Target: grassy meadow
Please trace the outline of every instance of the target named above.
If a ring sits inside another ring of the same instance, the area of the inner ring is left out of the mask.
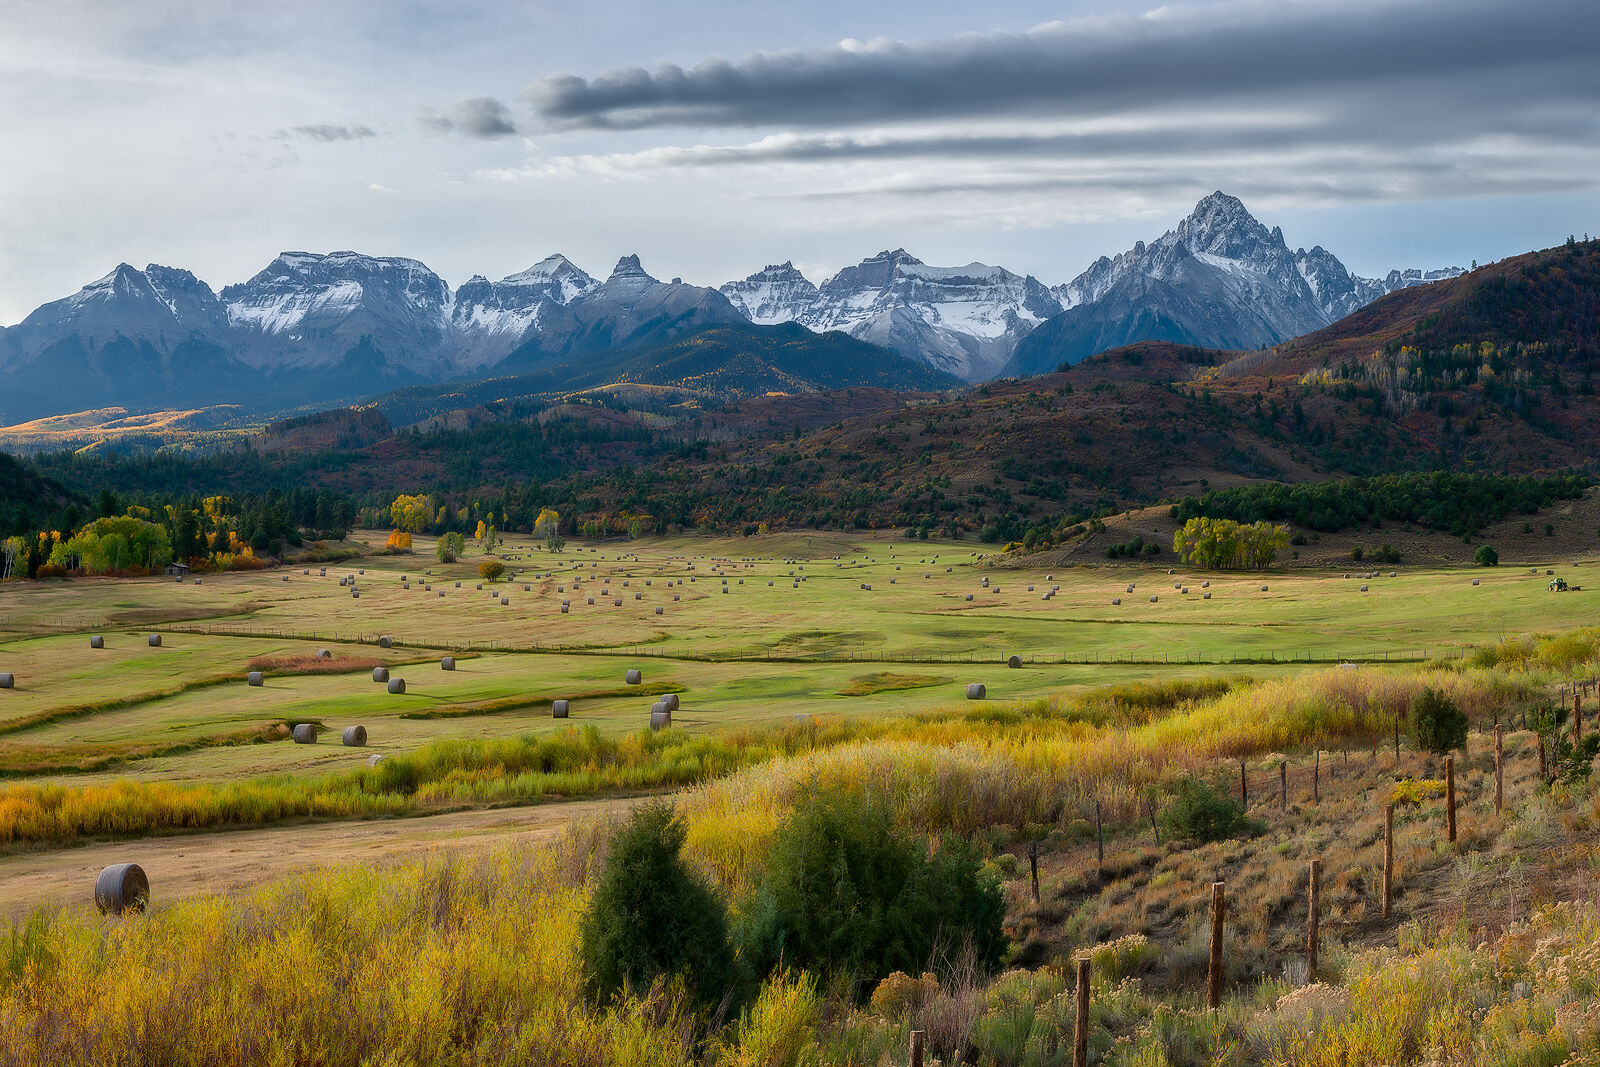
[[[1486,730],[1597,670],[1600,563],[1525,561],[1492,569],[1203,575],[1135,565],[1036,570],[958,542],[786,535],[723,541],[684,538],[574,547],[555,557],[515,538],[501,556],[522,573],[478,589],[477,556],[442,567],[420,541],[417,555],[203,577],[203,582],[95,579],[0,586],[0,670],[17,678],[0,696],[0,882],[10,853],[64,850],[86,840],[120,840],[135,861],[141,836],[324,820],[373,819],[591,796],[670,792],[687,825],[685,857],[738,917],[753,906],[784,817],[808,795],[878,798],[907,833],[972,841],[1005,891],[1009,953],[999,974],[974,972],[954,946],[926,969],[861,991],[811,972],[778,969],[731,1016],[706,1011],[669,983],[593,1003],[581,984],[576,931],[614,826],[576,820],[556,846],[503,846],[275,876],[244,892],[164,899],[158,870],[149,914],[105,919],[80,903],[38,907],[0,933],[0,1063],[492,1063],[901,1064],[914,1028],[941,1064],[1071,1063],[1074,954],[1093,954],[1092,1064],[1600,1063],[1600,968],[1591,959],[1600,913],[1580,902],[1600,863],[1589,839],[1600,818],[1586,779],[1543,786],[1528,731],[1509,733],[1508,811],[1493,812]],[[1465,831],[1454,845],[1438,841],[1437,760],[1391,744],[1395,725],[1424,688],[1446,693],[1474,725],[1457,767]],[[1235,791],[1241,760],[1251,781],[1250,830],[1207,846],[1154,838],[1149,821],[1178,781],[1214,778]],[[1217,877],[1235,894],[1226,1003],[1219,1013],[1202,1009],[1204,892]],[[1315,975],[1296,968],[1306,861],[1325,862],[1325,962]],[[1418,795],[1401,809],[1397,914],[1374,912],[1383,803]],[[647,730],[650,701],[672,691],[683,701],[670,730]],[[292,744],[287,727],[308,721],[325,728],[319,745]],[[1547,566],[1594,592],[1547,593]],[[1039,849],[1041,900],[1030,897],[1027,849]],[[370,680],[375,665],[408,683],[402,696]],[[340,746],[339,730],[361,723],[368,748]],[[1288,804],[1276,804],[1278,766],[1290,764]],[[1096,810],[1108,833],[1105,863],[1094,852]],[[571,700],[569,720],[550,717],[554,698]],[[987,700],[965,700],[968,682],[987,685]]]

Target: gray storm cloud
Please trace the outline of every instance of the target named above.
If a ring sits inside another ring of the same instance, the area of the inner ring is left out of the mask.
[[[418,122],[424,131],[435,136],[454,133],[473,138],[492,139],[514,135],[518,130],[507,105],[492,97],[476,97],[455,101],[441,112],[429,112],[419,117]]]
[[[377,131],[366,125],[346,125],[322,123],[290,127],[280,131],[280,135],[316,142],[328,143],[359,140],[377,137]]]
[[[722,128],[836,126],[1004,116],[1090,118],[1179,104],[1235,100],[1295,100],[1336,105],[1341,95],[1385,86],[1395,94],[1392,110],[1461,92],[1477,97],[1490,87],[1502,106],[1583,106],[1592,117],[1600,83],[1600,9],[1592,0],[1404,0],[1400,3],[1249,0],[1206,8],[1163,8],[1143,16],[1115,16],[1049,24],[1021,34],[970,34],[944,40],[849,42],[824,50],[759,53],[737,62],[712,57],[692,67],[622,68],[584,77],[565,75],[540,79],[524,95],[550,129],[619,130],[670,127]]]

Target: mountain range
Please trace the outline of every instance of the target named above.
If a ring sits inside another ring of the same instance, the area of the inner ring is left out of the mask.
[[[780,325],[797,324],[818,335],[836,331],[967,382],[1040,373],[1133,340],[1162,340],[1241,350],[1270,345],[1327,325],[1388,292],[1462,272],[1393,271],[1382,280],[1356,277],[1322,247],[1290,252],[1279,229],[1267,230],[1236,198],[1217,192],[1161,239],[1097,261],[1074,280],[1051,288],[1035,278],[977,262],[954,268],[930,267],[902,249],[881,252],[815,285],[788,262],[714,289],[653,278],[635,256],[624,256],[602,282],[558,254],[497,282],[476,275],[455,290],[418,260],[357,254],[285,252],[251,279],[216,292],[188,271],[152,264],[141,271],[125,263],[71,296],[44,305],[0,335],[0,424],[112,404],[138,409],[242,402],[266,411],[368,398],[397,388],[574,366],[599,353],[629,353],[602,362],[638,370],[649,354],[708,328],[750,324],[753,339]],[[798,357],[808,338],[791,332],[765,348],[801,362],[804,374],[773,366],[770,378],[733,375],[746,389],[810,387],[816,353]],[[878,384],[897,365],[874,358],[863,384]],[[901,366],[909,387],[926,388],[932,379]],[[850,385],[849,364],[820,380]]]

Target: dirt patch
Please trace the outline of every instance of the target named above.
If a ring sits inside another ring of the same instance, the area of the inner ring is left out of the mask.
[[[175,900],[204,893],[236,891],[291,872],[336,864],[387,865],[437,849],[454,850],[504,844],[526,844],[552,840],[573,820],[619,816],[645,798],[605,798],[400,819],[347,822],[142,839],[0,858],[0,919],[16,920],[36,906],[51,904],[91,906],[95,878],[103,867],[118,862],[136,862],[148,873],[156,908]]]

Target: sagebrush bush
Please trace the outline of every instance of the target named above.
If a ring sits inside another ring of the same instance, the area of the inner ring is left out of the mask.
[[[1240,802],[1203,780],[1193,777],[1184,777],[1172,788],[1170,798],[1161,810],[1159,820],[1163,828],[1170,837],[1200,842],[1219,841],[1243,832],[1249,825]]]
[[[651,802],[637,809],[616,836],[580,927],[580,954],[585,990],[604,1003],[625,990],[645,991],[658,979],[681,979],[699,1004],[715,1004],[736,985],[725,904],[709,884],[685,863],[681,855],[687,825],[674,806],[666,802]]]
[[[1410,707],[1410,725],[1412,734],[1419,748],[1438,755],[1463,747],[1467,738],[1468,719],[1455,702],[1443,693],[1430,687],[1424,689],[1413,698]]]
[[[931,856],[924,839],[897,827],[885,799],[872,794],[823,793],[813,790],[799,798],[793,811],[782,819],[772,842],[765,877],[757,889],[744,931],[744,956],[761,974],[780,964],[826,971],[871,984],[895,971],[917,973],[936,960],[952,958],[969,946],[980,968],[992,971],[1005,950],[1003,889],[997,877],[985,873],[975,847],[964,839],[948,836]]]

